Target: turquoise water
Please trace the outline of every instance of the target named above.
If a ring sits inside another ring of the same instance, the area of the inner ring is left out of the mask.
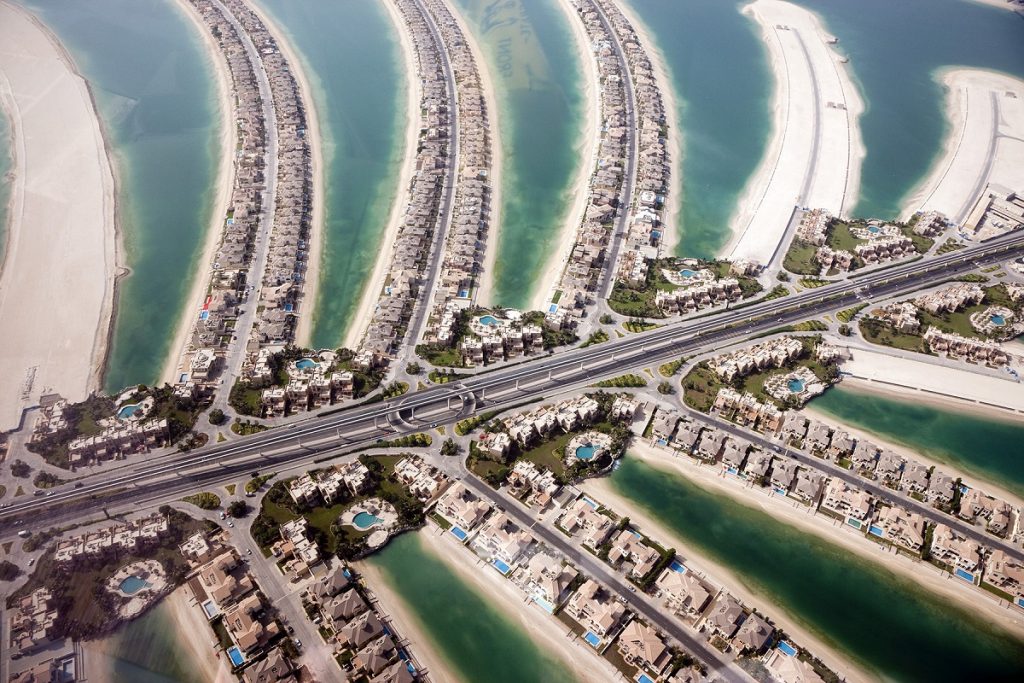
[[[102,683],[207,683],[199,673],[199,666],[191,659],[189,647],[177,634],[178,626],[174,620],[173,612],[165,599],[145,615],[114,634],[101,640],[91,647],[88,656],[93,665],[109,665],[111,676]],[[214,637],[212,630],[208,633],[211,641]],[[90,676],[90,680],[100,680]]]
[[[487,315],[480,318],[480,323],[486,326],[491,326],[496,325],[498,321],[495,317]]]
[[[229,658],[233,665],[237,666],[242,664],[245,660],[241,652],[238,647],[233,646],[226,651]]]
[[[9,214],[9,208],[10,194],[13,183],[12,171],[13,167],[12,131],[8,119],[0,109],[0,266],[1,268],[5,257]]]
[[[443,561],[423,546],[417,534],[411,533],[394,538],[384,550],[373,555],[368,561],[383,572],[388,582],[408,607],[437,650],[463,680],[496,683],[520,683],[531,682],[558,683],[573,680],[561,664],[538,647],[523,630],[491,603],[487,597],[468,585]],[[459,547],[450,552],[467,552]],[[480,566],[476,571],[492,571]],[[549,618],[538,612],[536,618]]]
[[[296,367],[299,369],[304,369],[312,367],[316,364],[312,359],[304,358],[296,362]]]
[[[147,582],[140,578],[134,575],[132,575],[124,579],[119,585],[121,591],[128,594],[133,594],[149,586]]]
[[[861,196],[855,214],[886,217],[897,215],[906,196],[920,183],[941,151],[946,128],[943,91],[932,75],[943,66],[958,65],[995,69],[1024,77],[1024,22],[1003,10],[964,0],[862,0],[822,0],[797,3],[820,14],[830,32],[840,38],[838,49],[851,57],[852,71],[868,107],[860,122],[867,152],[862,173]],[[728,224],[737,200],[764,153],[771,124],[770,103],[773,81],[756,23],[739,13],[748,0],[627,0],[653,35],[665,57],[677,98],[677,111],[684,137],[680,255],[712,257],[728,238]]]
[[[215,85],[200,35],[176,3],[157,0],[96,0],[86,3],[69,0],[33,0],[27,4],[56,32],[89,82],[113,155],[118,194],[119,218],[128,265],[134,272],[120,281],[112,346],[104,384],[111,393],[127,385],[158,380],[198,262],[213,207],[220,129]]]
[[[568,19],[553,0],[454,0],[480,46],[496,92],[502,161],[501,234],[497,241],[498,252],[492,301],[481,302],[524,309],[536,288],[546,286],[538,280],[573,204],[572,186],[582,155],[577,151],[586,105],[580,85],[585,66],[579,60]]]
[[[1005,318],[1001,315],[994,315],[990,317],[992,323],[997,326],[1005,326]]]
[[[369,528],[381,521],[381,519],[374,515],[365,511],[361,511],[354,516],[353,521],[354,524],[357,529],[364,530]]]
[[[978,681],[1017,680],[1024,667],[1024,643],[875,563],[852,556],[844,549],[782,523],[759,510],[736,503],[729,497],[709,492],[675,473],[663,472],[627,456],[610,480],[616,490],[652,515],[697,551],[735,572],[752,591],[786,608],[791,616],[843,652],[888,679],[903,681]]]
[[[788,388],[790,392],[797,393],[804,391],[804,381],[797,379],[793,379],[788,382]]]
[[[575,455],[578,459],[586,461],[593,459],[597,449],[592,445],[587,445],[576,448]]]
[[[836,419],[923,453],[929,457],[975,475],[981,479],[994,482],[1020,496],[1024,496],[1024,423],[987,419],[973,415],[838,387],[812,400],[811,406],[832,416]],[[1019,390],[1019,386],[1007,382],[1007,390]]]
[[[260,0],[303,60],[307,78],[311,83],[322,136],[325,173],[325,237],[311,343],[315,348],[334,348],[342,342],[379,250],[391,246],[380,244],[396,194],[405,141],[406,105],[404,64],[398,42],[398,35],[381,2],[361,0],[318,1],[312,0]]]

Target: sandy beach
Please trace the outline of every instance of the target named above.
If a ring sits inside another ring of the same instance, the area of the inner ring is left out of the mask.
[[[582,221],[589,197],[588,188],[591,176],[596,165],[600,142],[599,133],[601,105],[598,87],[598,69],[591,47],[591,43],[581,20],[566,2],[558,1],[557,5],[563,12],[571,29],[579,58],[584,65],[583,100],[586,104],[585,118],[575,148],[578,157],[581,161],[575,181],[570,190],[573,201],[563,220],[556,239],[551,240],[548,258],[541,272],[534,282],[534,290],[530,299],[530,308],[534,310],[543,309],[558,287],[559,281],[576,241],[578,229]]]
[[[491,306],[497,303],[492,301],[494,282],[494,273],[501,230],[502,202],[502,148],[498,138],[501,127],[493,81],[483,53],[475,36],[470,30],[456,3],[448,3],[447,7],[452,16],[458,24],[476,63],[486,109],[489,135],[491,167],[489,171],[490,193],[490,207],[483,265],[483,272],[474,295],[476,304],[483,306]]]
[[[23,409],[37,403],[41,393],[56,392],[73,401],[81,400],[100,386],[107,351],[120,254],[117,231],[115,180],[104,135],[89,88],[58,39],[38,19],[20,7],[0,1],[0,102],[12,128],[14,163],[5,259],[0,274],[0,318],[3,322],[4,351],[0,356],[0,432],[17,427]]]
[[[681,238],[680,212],[682,205],[683,188],[682,179],[683,138],[677,115],[676,94],[667,66],[667,61],[645,23],[640,20],[628,3],[622,2],[616,5],[632,25],[650,58],[656,80],[659,85],[665,110],[666,123],[668,128],[667,149],[670,159],[670,178],[668,200],[664,208],[662,223],[666,228],[662,245],[662,252],[667,255],[672,255]]]
[[[463,680],[433,646],[431,640],[398,593],[391,588],[383,573],[369,562],[360,561],[353,564],[379,602],[380,609],[389,616],[401,637],[409,641],[409,645],[414,657],[422,667],[426,669],[431,680],[437,683]]]
[[[912,192],[904,205],[902,216],[906,220],[917,210],[934,210],[942,212],[957,223],[963,223],[988,184],[993,183],[1012,189],[1024,188],[1024,81],[999,72],[958,67],[939,71],[934,77],[946,88],[945,106],[948,125],[943,152],[939,155],[922,185]]]
[[[176,381],[179,370],[184,364],[191,335],[201,303],[209,285],[210,268],[222,237],[222,229],[234,182],[234,150],[237,144],[237,135],[231,77],[225,58],[209,30],[188,0],[179,0],[175,3],[194,26],[201,38],[216,82],[221,133],[219,139],[219,165],[215,181],[216,193],[201,253],[192,268],[192,283],[183,307],[160,379],[160,383],[172,383]]]
[[[406,131],[403,158],[387,226],[380,239],[373,270],[365,282],[356,310],[345,332],[343,346],[352,349],[357,348],[370,322],[380,296],[392,257],[392,248],[402,223],[415,168],[421,116],[420,109],[421,92],[415,50],[403,18],[392,2],[385,0],[384,5],[398,35],[403,58],[406,100]]]
[[[578,681],[607,681],[617,677],[617,672],[611,664],[600,657],[579,638],[571,640],[566,637],[568,629],[563,623],[534,606],[512,583],[490,568],[478,565],[473,553],[460,545],[448,534],[438,534],[433,526],[428,526],[426,531],[421,533],[420,538],[425,548],[432,552],[457,573],[465,583],[487,597],[488,601],[526,633],[540,649],[558,658],[565,667]]]
[[[858,348],[852,350],[852,358],[843,364],[843,373],[850,375],[845,381],[860,387],[868,387],[874,391],[893,393],[905,399],[910,395],[915,401],[926,402],[957,410],[967,410],[986,417],[1016,420],[1024,420],[1024,385],[1013,381],[1007,373],[1006,379],[928,362],[893,356],[881,351],[876,352]]]
[[[745,258],[768,264],[785,234],[795,205],[825,209],[836,216],[845,216],[858,198],[861,167],[866,152],[861,139],[858,120],[865,106],[841,56],[830,47],[832,39],[814,13],[781,0],[757,0],[742,10],[761,26],[775,83],[773,101],[773,131],[761,164],[748,183],[731,221],[732,238],[722,252],[732,258]]]
[[[874,543],[852,530],[834,525],[834,520],[820,514],[808,514],[808,508],[791,499],[747,488],[740,479],[720,476],[717,468],[699,466],[687,458],[673,456],[670,452],[657,449],[647,444],[630,445],[629,455],[665,471],[677,473],[709,490],[725,494],[740,503],[759,510],[802,531],[814,534],[859,556],[879,564],[896,574],[904,577],[944,598],[955,601],[959,606],[1020,636],[1024,635],[1024,614],[1000,607],[994,598],[980,589],[949,578],[931,565],[914,561],[901,554]],[[585,489],[596,483],[590,490],[602,501],[616,509],[621,505],[631,518],[646,527],[648,518],[625,498],[617,494],[607,479],[587,481]],[[725,576],[728,589],[732,592],[742,581],[741,577],[729,578],[730,570],[721,575],[714,563],[707,563],[713,576]],[[785,617],[783,605],[772,605],[769,601],[767,612],[772,617]],[[824,651],[801,635],[797,640],[807,644],[816,654]],[[677,541],[678,537],[660,525],[653,523],[660,533]],[[798,633],[780,618],[777,622],[788,631]],[[761,596],[751,603],[766,602]],[[800,633],[808,633],[804,627]]]
[[[1019,0],[1015,3],[1012,3],[1007,0],[973,0],[973,2],[1012,11],[1018,11],[1016,12],[1024,11],[1024,5]]]
[[[297,311],[297,322],[295,334],[295,343],[300,346],[309,345],[320,282],[320,270],[324,239],[325,194],[323,154],[323,147],[316,99],[307,75],[308,65],[293,48],[287,35],[272,19],[257,2],[251,2],[250,6],[267,28],[281,50],[298,85],[299,95],[305,109],[311,158],[313,194],[312,202],[313,214],[310,230],[307,269],[304,276],[300,301]]]
[[[153,609],[165,609],[175,628],[173,636],[186,650],[179,655],[192,667],[197,679],[211,683],[230,683],[236,679],[232,676],[224,658],[216,658],[214,645],[216,636],[197,606],[190,604],[192,597],[186,586],[182,586],[163,598],[163,603]],[[85,680],[94,683],[100,683],[112,680],[113,673],[112,668],[118,653],[111,651],[116,643],[115,636],[95,641],[86,641],[82,643],[85,654]],[[130,624],[121,628],[131,628]]]

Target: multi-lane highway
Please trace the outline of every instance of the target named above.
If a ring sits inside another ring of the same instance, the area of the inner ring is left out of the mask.
[[[853,305],[866,299],[886,297],[933,285],[980,266],[1024,254],[1024,233],[1006,235],[987,243],[923,261],[901,265],[779,299],[740,306],[594,346],[552,354],[474,376],[452,384],[430,387],[391,401],[364,405],[317,417],[305,416],[288,425],[228,443],[133,463],[79,480],[80,489],[67,485],[49,495],[14,503],[0,512],[0,530],[19,522],[52,524],[118,500],[148,499],[169,482],[189,481],[194,488],[228,474],[346,450],[477,412],[539,399],[557,390],[588,383],[644,366],[747,339],[783,325]]]

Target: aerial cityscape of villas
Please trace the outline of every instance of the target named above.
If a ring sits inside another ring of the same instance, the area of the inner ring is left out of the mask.
[[[221,49],[231,75],[237,140],[232,193],[209,280],[209,286],[194,323],[176,381],[179,394],[191,396],[212,384],[231,344],[242,344],[247,353],[256,354],[263,345],[280,346],[293,341],[297,309],[301,304],[312,234],[313,204],[312,156],[307,133],[307,113],[297,80],[275,40],[259,17],[242,0],[228,0],[223,4],[207,0],[189,0]],[[248,302],[258,288],[257,301],[249,303],[257,312],[252,329],[245,329],[240,307]],[[266,88],[262,87],[260,75],[266,75]],[[276,151],[273,159],[267,158],[270,150]]]
[[[131,414],[101,419],[96,422],[101,431],[93,435],[77,437],[69,441],[67,447],[68,463],[72,466],[86,465],[148,451],[166,444],[171,440],[167,418],[146,418],[153,406],[152,398],[148,398],[135,407]],[[39,411],[29,443],[36,443],[58,435],[69,426],[65,413],[69,402],[56,395],[48,395],[41,398]]]
[[[153,515],[79,535],[65,538],[58,541],[55,546],[54,558],[56,562],[70,562],[82,555],[92,555],[100,553],[109,548],[134,549],[139,543],[149,539],[155,539],[168,532],[169,524],[167,517],[160,514]]]
[[[730,382],[737,377],[743,377],[753,373],[772,368],[780,368],[802,356],[806,350],[802,341],[796,337],[783,336],[768,341],[739,349],[735,351],[714,356],[708,362],[711,369],[726,382]]]
[[[458,22],[445,3],[439,0],[428,0],[426,4],[437,26],[450,63],[455,82],[457,111],[457,166],[452,213],[443,247],[444,251],[432,298],[422,304],[428,308],[427,328],[424,333],[424,341],[446,345],[452,345],[455,320],[461,312],[475,301],[489,236],[492,229],[492,215],[496,215],[497,207],[492,207],[493,140],[490,130],[489,113],[476,58]]]
[[[522,356],[540,354],[544,349],[544,332],[540,325],[528,323],[524,324],[522,314],[518,311],[507,309],[501,313],[488,314],[471,318],[468,324],[468,332],[459,344],[459,348],[463,362],[468,367],[517,358]],[[446,316],[437,330],[437,337],[431,339],[435,343],[449,346],[455,341],[454,330],[455,318],[459,313],[455,312]]]
[[[998,551],[963,536],[950,526],[929,522],[920,514],[900,504],[901,495],[927,503],[998,538],[1016,543],[1023,533],[1020,508],[953,479],[950,475],[816,420],[809,419],[794,411],[782,411],[725,387],[721,389],[712,412],[794,448],[845,468],[892,491],[892,500],[883,499],[831,473],[745,441],[714,426],[683,420],[673,410],[661,413],[672,425],[664,428],[661,437],[652,437],[653,442],[700,461],[718,464],[724,473],[753,482],[825,513],[866,534],[889,543],[917,557],[925,553],[954,570],[964,571],[955,575],[974,585],[981,581],[988,558]],[[1009,583],[1010,589],[1000,589],[1024,601],[1024,591]],[[928,527],[933,531],[930,545],[926,542]],[[586,512],[573,508],[573,514],[584,516]]]

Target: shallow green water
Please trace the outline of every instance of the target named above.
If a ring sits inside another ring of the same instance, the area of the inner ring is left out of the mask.
[[[392,540],[383,551],[371,557],[369,561],[381,569],[392,587],[406,604],[438,651],[466,681],[487,681],[491,683],[520,683],[530,681],[558,683],[573,680],[561,665],[535,645],[528,635],[506,617],[478,591],[464,583],[450,567],[422,545],[417,534],[409,533]],[[538,611],[536,619],[550,618]],[[492,571],[482,565],[478,571]]]
[[[785,606],[790,615],[842,651],[887,678],[903,681],[978,681],[1017,680],[1024,669],[1024,644],[891,572],[812,535],[801,532],[753,508],[742,505],[725,496],[708,492],[678,474],[664,472],[627,456],[610,480],[617,491],[650,513],[693,548],[736,573],[752,591]]]
[[[1024,423],[981,418],[974,415],[837,387],[814,400],[811,405],[844,422],[923,453],[934,459],[993,482],[1024,497]],[[1024,390],[1007,383],[1007,390]]]
[[[191,661],[187,644],[177,635],[176,624],[166,601],[162,601],[145,615],[112,635],[100,641],[95,656],[105,660],[105,664],[110,667],[111,678],[102,683],[208,683],[195,673],[196,664]],[[210,640],[215,636],[209,629]]]
[[[104,382],[106,389],[113,392],[127,385],[158,380],[195,272],[213,207],[220,128],[215,85],[201,36],[174,2],[155,0],[96,0],[86,3],[67,0],[33,0],[28,3],[54,31],[68,49],[91,88],[113,157],[118,184],[119,219],[128,263],[134,274],[120,281],[112,348]]]
[[[851,57],[851,67],[868,107],[860,122],[867,153],[862,172],[861,198],[854,212],[864,216],[895,216],[909,192],[922,181],[942,148],[946,126],[942,88],[932,77],[936,70],[953,64],[1002,70],[1024,78],[1024,21],[1005,11],[965,0],[806,0],[797,3],[819,14],[830,32],[841,39],[837,49]],[[650,30],[664,56],[677,97],[678,118],[684,132],[680,255],[712,256],[727,241],[729,220],[745,184],[763,156],[771,126],[770,99],[773,85],[757,23],[739,13],[748,0],[627,0]]]
[[[538,281],[573,202],[572,187],[580,161],[579,148],[586,106],[581,87],[584,66],[578,57],[569,20],[553,0],[454,0],[479,44],[496,91],[502,163],[501,234],[497,242],[498,253],[492,302],[503,306],[525,307],[536,289],[547,285]]]
[[[301,56],[307,79],[311,82],[323,141],[325,222],[320,284],[312,332],[312,346],[332,348],[341,343],[380,249],[391,248],[380,243],[396,196],[405,140],[407,82],[396,30],[380,0],[345,0],[334,2],[318,0],[260,0]]]

